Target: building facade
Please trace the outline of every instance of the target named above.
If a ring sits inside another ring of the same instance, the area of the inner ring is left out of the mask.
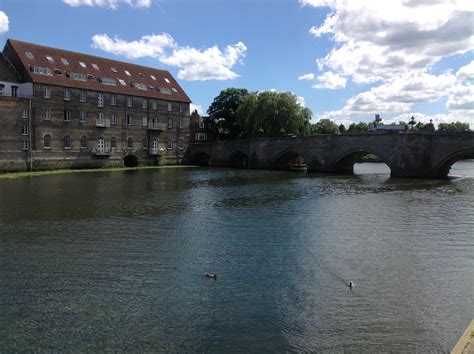
[[[189,143],[190,99],[169,72],[93,56],[8,39],[0,59],[0,125],[2,129],[0,137],[0,170],[14,170],[97,167],[112,166],[135,166],[139,164],[178,164],[182,162]]]
[[[206,116],[200,116],[196,110],[192,112],[190,119],[190,143],[208,142],[217,141],[220,133],[222,129],[221,125],[224,120],[223,118],[218,118]]]

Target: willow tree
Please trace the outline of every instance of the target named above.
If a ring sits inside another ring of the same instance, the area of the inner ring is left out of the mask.
[[[312,114],[310,110],[301,106],[295,95],[289,92],[279,93],[271,91],[263,91],[265,92],[252,93],[247,96],[240,105],[237,111],[237,122],[242,129],[241,138],[278,137],[284,134],[292,134],[300,136],[308,135],[310,132],[310,119]]]

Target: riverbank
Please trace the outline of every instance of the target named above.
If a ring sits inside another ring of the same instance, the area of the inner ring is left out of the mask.
[[[459,340],[451,352],[451,354],[470,354],[474,353],[474,320],[472,320]]]
[[[157,169],[184,168],[192,168],[197,167],[192,165],[166,165],[162,166],[151,166],[129,167],[117,167],[107,168],[85,169],[71,169],[49,170],[40,171],[22,172],[12,172],[0,174],[0,179],[13,179],[27,177],[34,177],[61,174],[86,173],[111,172],[132,171],[136,170]]]

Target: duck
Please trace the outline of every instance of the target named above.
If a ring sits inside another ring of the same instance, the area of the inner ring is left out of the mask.
[[[217,275],[216,274],[208,273],[206,271],[205,275],[208,279],[209,278],[216,280],[217,279]]]
[[[355,284],[351,281],[349,281],[348,285],[351,290],[352,290],[352,288],[354,285]]]

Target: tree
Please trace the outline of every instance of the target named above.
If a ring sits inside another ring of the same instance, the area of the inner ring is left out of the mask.
[[[313,125],[311,130],[312,134],[340,134],[340,131],[338,125],[329,119],[320,119],[317,123]]]
[[[210,116],[217,118],[224,118],[225,120],[222,124],[223,132],[220,136],[221,139],[234,139],[238,138],[241,132],[241,128],[236,121],[236,113],[240,105],[249,94],[248,89],[229,88],[221,91],[219,95],[215,97],[207,112]]]
[[[469,132],[470,130],[469,123],[464,123],[457,121],[458,122],[446,123],[440,123],[438,126],[438,132],[445,133],[458,133]]]
[[[269,91],[253,93],[246,96],[237,111],[237,122],[242,128],[241,138],[247,138],[270,137],[277,137],[283,134],[294,134],[300,136],[308,135],[310,131],[310,126],[309,121],[311,117],[312,113],[309,109],[303,107],[299,104],[295,95],[289,92],[280,93]]]
[[[338,127],[341,134],[346,132],[347,130],[344,124],[341,123]]]
[[[368,130],[368,126],[367,123],[363,122],[360,122],[356,124],[352,122],[348,129],[348,132],[351,133],[356,133],[365,132]]]

